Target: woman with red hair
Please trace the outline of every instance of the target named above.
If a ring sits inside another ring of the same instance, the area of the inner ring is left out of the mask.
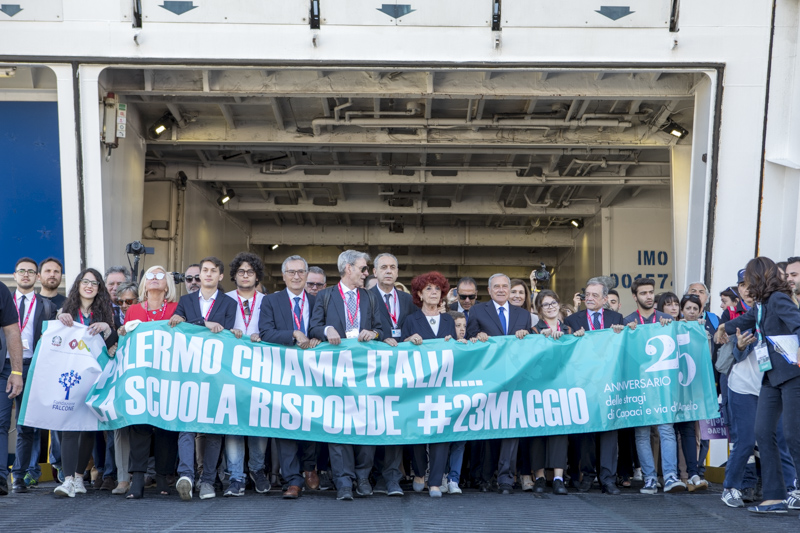
[[[421,345],[424,340],[433,339],[443,339],[447,341],[456,338],[455,321],[448,313],[440,313],[440,304],[450,288],[448,281],[441,273],[435,271],[418,276],[412,280],[411,291],[414,303],[421,309],[406,318],[403,324],[401,338],[416,345]],[[441,497],[442,492],[461,493],[458,483],[465,442],[452,443],[453,449],[451,453],[451,443],[438,443],[430,444],[430,461],[429,492],[431,497]],[[414,445],[413,466],[415,472],[414,489],[420,492],[424,487],[424,474],[427,465],[426,444]],[[447,474],[448,456],[450,454],[450,468]]]

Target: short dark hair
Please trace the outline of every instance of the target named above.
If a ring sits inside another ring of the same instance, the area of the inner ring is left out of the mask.
[[[52,257],[48,257],[39,263],[39,271],[41,271],[43,267],[43,265],[47,263],[52,262],[56,263],[61,269],[63,274],[63,266],[62,262],[58,259],[54,257],[50,256]]]
[[[656,307],[658,311],[664,312],[664,306],[668,304],[675,303],[680,304],[680,300],[676,294],[668,291],[661,294],[657,297],[657,303]]]
[[[456,287],[458,287],[463,284],[472,284],[475,288],[477,291],[478,285],[474,278],[467,276],[463,276],[465,277],[460,278],[457,284],[456,283]]]
[[[18,259],[15,265],[14,269],[16,270],[19,265],[24,262],[27,263],[32,263],[36,268],[37,273],[39,272],[39,268],[37,262],[31,258],[27,257],[23,257],[19,259]]]
[[[216,266],[219,270],[220,274],[224,274],[224,265],[220,259],[214,256],[210,256],[203,258],[199,263],[199,265],[202,269],[202,265],[206,262],[210,262]]]
[[[186,267],[186,268],[184,271],[184,272],[191,268],[196,267],[199,269],[201,268],[201,265],[197,263],[193,263]]]
[[[791,256],[793,257],[789,257],[786,262],[788,267],[788,265],[793,263],[800,262],[800,256]]]
[[[720,296],[722,297],[723,296],[727,297],[732,300],[738,300],[739,296],[737,292],[735,291],[733,287],[729,287],[720,292]]]
[[[454,320],[454,321],[458,319],[466,319],[466,317],[464,313],[457,311],[450,310],[448,313]]]
[[[313,273],[322,275],[326,280],[326,275],[324,270],[321,267],[317,266],[310,266],[308,269],[308,274]]]
[[[617,289],[611,289],[608,291],[608,295],[613,295],[617,296],[618,299],[619,297],[619,293],[615,290]]]
[[[643,278],[638,278],[633,281],[631,285],[631,291],[634,296],[637,295],[638,289],[642,286],[647,286],[647,285],[655,287],[655,281],[651,278],[647,278],[641,277]]]
[[[247,252],[239,252],[234,258],[230,264],[230,279],[235,282],[236,273],[242,264],[246,262],[251,265],[251,266],[255,272],[256,280],[257,285],[264,278],[264,265],[261,259],[255,254]]]
[[[702,311],[703,309],[702,303],[698,295],[694,294],[685,294],[680,301],[680,308],[682,312],[686,303],[693,303],[697,305],[699,310]]]

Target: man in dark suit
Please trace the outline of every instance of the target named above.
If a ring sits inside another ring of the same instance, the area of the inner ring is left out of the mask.
[[[383,340],[384,336],[381,315],[381,305],[375,294],[363,289],[364,281],[368,274],[368,254],[352,250],[346,250],[340,254],[337,262],[341,280],[337,285],[320,291],[312,313],[310,327],[310,336],[333,345],[339,345],[343,337],[364,342],[372,340]],[[373,465],[375,446],[340,444],[330,443],[329,450],[332,470],[339,500],[353,500],[352,490],[353,480],[357,482],[357,493],[361,496],[369,496],[373,493],[368,477]]]
[[[580,492],[588,492],[596,475],[595,461],[595,441],[599,439],[600,457],[600,470],[599,475],[602,492],[617,496],[620,492],[616,485],[617,458],[618,448],[618,435],[616,430],[593,434],[587,433],[571,436],[570,445],[570,469],[574,487],[582,471],[583,478],[577,487]],[[620,313],[603,308],[608,296],[608,288],[600,278],[593,278],[586,282],[585,295],[586,312],[577,312],[566,318],[565,322],[578,336],[589,330],[612,329],[618,334],[623,328],[623,317]]]
[[[38,272],[37,262],[29,258],[21,258],[16,265],[14,275],[17,288],[13,295],[13,300],[19,316],[19,329],[22,340],[23,354],[22,379],[26,381],[30,363],[42,333],[43,321],[56,319],[56,306],[47,299],[39,297],[33,292]],[[13,468],[13,492],[20,493],[29,492],[24,479],[31,462],[31,457],[35,440],[39,433],[32,427],[17,425],[16,453]],[[24,394],[20,394],[16,400],[18,417]],[[0,373],[6,365],[10,366],[10,361],[3,358],[0,362]],[[6,423],[5,416],[1,422]],[[9,427],[5,426],[6,434]]]
[[[308,273],[307,263],[301,256],[293,255],[284,260],[281,268],[286,290],[272,293],[265,297],[262,302],[259,323],[260,336],[263,342],[307,349],[313,349],[320,343],[319,339],[307,337],[311,311],[317,298],[306,293],[305,289]],[[286,499],[296,499],[301,496],[304,483],[313,489],[318,488],[319,483],[316,471],[316,463],[317,447],[315,442],[281,439],[276,439],[278,448],[282,476],[289,485],[282,495]]]
[[[379,306],[383,325],[383,335],[386,343],[395,346],[402,341],[401,333],[403,325],[407,317],[414,313],[417,309],[410,294],[396,290],[395,283],[398,277],[399,267],[398,260],[394,255],[387,253],[381,253],[373,260],[373,273],[378,281],[377,285],[370,289],[384,305]],[[401,467],[403,456],[403,445],[381,447],[376,450],[375,461],[375,467],[378,473],[376,479],[375,492],[388,494],[390,496],[403,496],[403,491],[399,484],[402,477]]]
[[[529,312],[523,308],[510,305],[508,299],[510,292],[510,278],[504,274],[495,274],[489,278],[488,287],[491,301],[475,305],[471,310],[470,318],[467,324],[467,338],[484,342],[491,336],[517,335],[520,339],[528,334],[531,328],[531,317]],[[497,455],[497,475],[498,489],[501,494],[511,494],[513,482],[516,471],[516,460],[518,449],[518,438],[500,440]],[[487,441],[484,446],[482,476],[480,488],[483,492],[488,491],[488,485],[495,462],[492,453],[487,453],[487,445],[491,451],[493,441]],[[474,453],[479,447],[473,441],[473,457],[480,461],[480,457]]]
[[[182,296],[174,314],[169,321],[169,325],[173,327],[184,321],[193,324],[207,327],[212,333],[234,329],[238,304],[235,300],[223,293],[219,286],[224,276],[224,265],[221,260],[215,257],[207,257],[200,261],[201,286],[199,291]],[[215,498],[214,484],[216,473],[216,466],[219,459],[222,440],[222,435],[206,434],[203,458],[204,469],[199,485],[200,499]],[[181,465],[193,465],[195,454],[195,434],[188,432],[180,432],[178,448]]]
[[[473,277],[462,277],[458,282],[456,290],[458,300],[450,306],[450,310],[464,313],[468,323],[469,321],[469,315],[473,306],[477,303],[477,297],[478,293],[477,288],[477,283]]]

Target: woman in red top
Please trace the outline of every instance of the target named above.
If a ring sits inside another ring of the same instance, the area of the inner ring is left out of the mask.
[[[143,496],[144,482],[144,475],[147,469],[151,439],[155,439],[154,448],[157,489],[163,495],[168,494],[166,476],[174,472],[178,448],[178,433],[146,425],[131,425],[129,438],[130,446],[130,463],[131,484],[128,498],[138,499]],[[131,306],[126,313],[125,320],[126,324],[132,320],[139,320],[143,322],[169,320],[177,309],[177,292],[172,276],[162,266],[152,266],[146,272],[139,287],[140,303]],[[120,335],[126,334],[124,325],[119,330]]]

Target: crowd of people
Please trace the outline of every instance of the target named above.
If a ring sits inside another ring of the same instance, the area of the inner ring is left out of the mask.
[[[555,339],[599,329],[622,329],[677,320],[700,322],[706,330],[713,361],[723,423],[729,430],[731,448],[721,500],[731,508],[764,499],[748,510],[759,513],[783,513],[800,507],[796,468],[800,457],[800,369],[796,357],[774,341],[777,335],[800,337],[800,256],[778,264],[765,257],[754,258],[738,274],[738,283],[721,292],[722,317],[708,310],[709,292],[704,282],[691,283],[682,297],[670,292],[655,294],[655,280],[638,277],[629,288],[637,310],[625,317],[620,313],[621,295],[601,278],[591,278],[569,304],[551,290],[537,288],[534,272],[528,282],[497,273],[488,279],[488,300],[481,303],[477,280],[463,276],[453,288],[444,276],[434,271],[415,277],[408,289],[398,282],[398,258],[385,252],[372,259],[365,253],[349,249],[338,257],[339,282],[328,287],[326,273],[295,254],[280,265],[285,289],[268,294],[263,288],[264,264],[256,254],[240,252],[227,267],[234,290],[222,292],[226,266],[217,257],[206,257],[185,269],[185,295],[180,297],[172,274],[161,266],[150,266],[136,284],[125,267],[110,267],[104,275],[91,267],[80,271],[65,296],[58,294],[63,268],[60,260],[22,258],[15,263],[15,292],[0,283],[0,384],[9,394],[0,396],[0,495],[8,494],[7,438],[14,401],[19,407],[29,366],[46,319],[88,326],[89,334],[102,336],[112,357],[129,321],[167,321],[172,326],[185,322],[208,328],[214,334],[227,329],[238,338],[309,349],[326,342],[336,346],[344,340],[420,343],[435,338],[456,342],[483,342],[493,336],[541,334]],[[50,431],[49,459],[60,481],[54,495],[71,498],[90,487],[139,500],[148,486],[164,497],[176,491],[181,499],[243,496],[248,489],[263,494],[279,486],[285,499],[297,499],[306,491],[335,490],[338,501],[380,494],[403,496],[405,487],[437,498],[461,493],[464,487],[507,494],[517,490],[564,495],[592,490],[596,483],[601,491],[614,496],[637,481],[643,494],[705,491],[710,484],[703,478],[709,442],[701,439],[695,421],[596,433],[399,446],[371,446],[171,431],[141,424],[105,432]],[[40,430],[18,425],[12,491],[25,492],[39,481]],[[97,473],[92,481],[90,461]]]

